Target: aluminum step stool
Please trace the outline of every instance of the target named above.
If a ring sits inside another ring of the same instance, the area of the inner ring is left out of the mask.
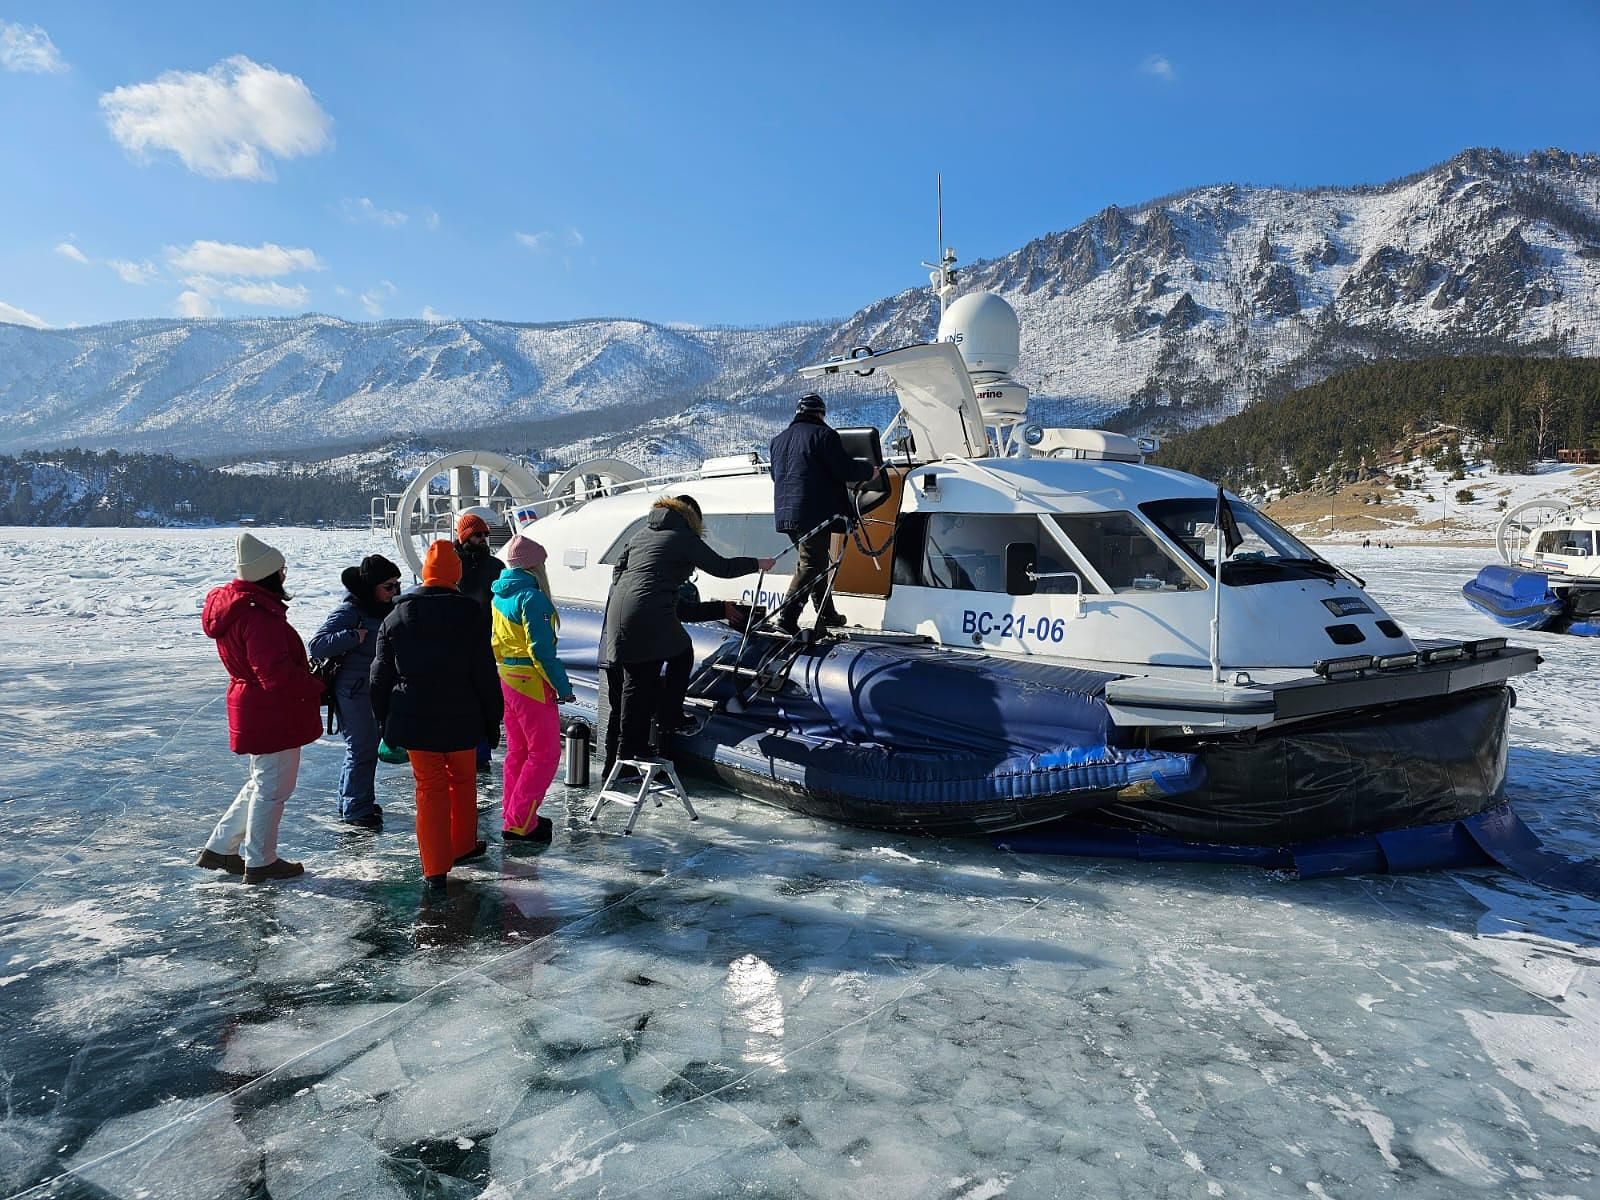
[[[610,802],[631,804],[632,810],[623,832],[630,835],[647,800],[653,798],[657,808],[663,805],[662,795],[673,794],[683,807],[691,821],[698,820],[698,815],[686,794],[671,760],[658,759],[618,759],[607,774],[588,818],[590,822],[596,822],[605,803]],[[628,767],[638,771],[641,777],[637,793],[613,787],[619,773]]]

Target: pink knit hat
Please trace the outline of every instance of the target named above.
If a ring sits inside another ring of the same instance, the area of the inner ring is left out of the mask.
[[[547,558],[547,551],[541,544],[519,533],[507,543],[503,550],[503,560],[510,568],[535,569],[543,566]]]

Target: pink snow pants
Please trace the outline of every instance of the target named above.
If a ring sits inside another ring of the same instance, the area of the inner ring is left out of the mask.
[[[506,747],[503,758],[503,829],[520,834],[528,833],[535,824],[540,804],[555,775],[561,754],[558,707],[553,698],[536,700],[502,682]]]

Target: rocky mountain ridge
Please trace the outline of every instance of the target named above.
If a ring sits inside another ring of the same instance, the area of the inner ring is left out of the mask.
[[[1129,209],[1109,207],[1074,228],[1040,237],[1008,255],[963,268],[961,290],[996,290],[1015,305],[1023,324],[1023,359],[1017,377],[1032,389],[1037,420],[1168,429],[1207,422],[1365,360],[1444,353],[1600,355],[1600,158],[1554,150],[1522,155],[1471,149],[1440,165],[1382,186],[1301,190],[1228,184],[1200,187]],[[350,447],[417,432],[467,445],[531,446],[557,460],[599,449],[641,459],[682,461],[760,444],[788,416],[798,365],[865,345],[885,347],[929,339],[936,328],[936,303],[925,285],[873,302],[838,324],[798,323],[759,329],[695,329],[616,319],[530,325],[486,320],[350,322],[323,316],[242,320],[148,320],[52,331],[0,325],[0,450],[71,445],[214,455]],[[889,406],[875,379],[839,383],[834,407],[877,421]]]

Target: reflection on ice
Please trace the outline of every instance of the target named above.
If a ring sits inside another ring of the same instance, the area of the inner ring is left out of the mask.
[[[648,822],[630,839],[587,824],[589,793],[552,790],[556,845],[538,857],[502,853],[457,874],[442,901],[420,895],[405,769],[379,775],[387,832],[353,837],[332,819],[338,744],[309,746],[283,836],[310,874],[287,888],[250,888],[191,869],[192,852],[239,773],[226,748],[214,655],[193,633],[196,554],[227,561],[228,532],[123,535],[108,578],[54,579],[49,600],[0,593],[0,686],[34,699],[10,711],[27,752],[0,755],[0,1048],[0,1191],[56,1196],[856,1197],[1255,1196],[1555,1197],[1600,1195],[1600,905],[1490,873],[1296,881],[1245,869],[1005,856],[979,843],[907,840],[809,822],[700,785],[701,822]],[[1589,781],[1600,736],[1590,696],[1600,645],[1546,647],[1546,667],[1519,689],[1511,799],[1546,841],[1573,854],[1599,847]],[[1474,552],[1339,552],[1421,634],[1487,633],[1453,597]],[[359,536],[286,533],[302,594],[290,611],[304,628],[330,603],[338,567],[375,548]],[[0,574],[55,570],[58,545],[26,534],[0,544]],[[58,624],[75,606],[98,612],[63,649]],[[99,604],[137,572],[140,605]]]

